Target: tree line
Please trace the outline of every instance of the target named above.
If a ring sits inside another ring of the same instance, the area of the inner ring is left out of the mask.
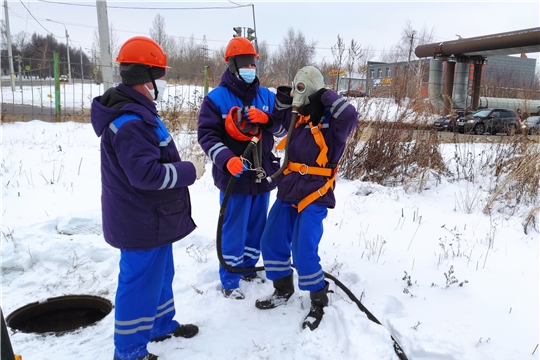
[[[306,65],[313,65],[319,68],[326,78],[327,84],[335,89],[351,88],[350,80],[342,80],[343,73],[367,79],[368,63],[375,58],[375,50],[370,46],[365,47],[353,38],[348,41],[341,35],[337,34],[335,43],[331,48],[332,58],[315,61],[317,42],[307,40],[303,32],[290,27],[275,51],[271,51],[269,44],[264,40],[256,44],[259,54],[257,71],[262,84],[268,88],[291,83],[297,70]],[[172,83],[203,85],[206,66],[209,70],[208,85],[214,87],[218,85],[222,74],[226,67],[224,56],[226,45],[211,50],[205,43],[194,39],[193,34],[190,38],[174,36],[167,33],[164,17],[158,14],[154,19],[149,30],[150,37],[160,44],[168,56],[168,65],[172,68],[167,74],[167,79]],[[23,66],[30,65],[31,74],[43,78],[53,75],[52,64],[53,52],[59,52],[60,58],[61,74],[67,74],[67,49],[65,41],[60,41],[51,35],[28,34],[21,32],[12,37],[13,55],[21,55]],[[377,61],[385,63],[408,62],[418,59],[414,53],[414,48],[420,45],[434,42],[434,29],[414,29],[408,19],[395,45],[386,51],[379,53]],[[73,78],[80,78],[82,73],[85,78],[94,78],[101,82],[99,44],[99,34],[95,30],[91,58],[79,48],[70,46],[71,74]],[[413,88],[420,84],[425,71],[424,67],[411,68],[406,71],[401,71],[389,90],[400,98],[412,96]],[[109,36],[113,61],[121,45],[117,33],[111,24]],[[494,79],[489,79],[489,88],[494,89],[508,84],[507,77],[501,76]],[[8,75],[7,51],[2,49],[2,73]],[[538,74],[529,88],[538,91]],[[113,63],[113,72],[116,82],[120,81],[117,67]],[[5,39],[5,25],[2,20],[2,38]],[[344,84],[339,81],[350,81]]]

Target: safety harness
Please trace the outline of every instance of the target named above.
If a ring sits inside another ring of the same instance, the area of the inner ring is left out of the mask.
[[[307,124],[310,129],[314,139],[320,150],[316,162],[320,167],[312,166],[305,164],[289,161],[286,168],[283,172],[284,177],[292,172],[297,172],[301,175],[312,175],[323,176],[327,178],[327,182],[317,190],[308,195],[296,205],[299,213],[310,204],[327,193],[330,188],[334,189],[334,184],[338,169],[337,168],[337,163],[329,163],[327,155],[328,149],[327,145],[321,130],[324,126],[324,124],[320,123],[315,127],[310,120],[310,115],[306,115],[306,116],[299,114],[298,119],[295,125],[295,128],[303,124]],[[286,142],[286,137],[284,137],[276,147],[277,150],[283,150]]]

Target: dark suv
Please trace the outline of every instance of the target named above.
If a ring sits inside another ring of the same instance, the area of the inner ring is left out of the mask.
[[[460,118],[457,123],[457,128],[460,133],[472,133],[479,135],[486,133],[495,134],[501,132],[509,134],[515,134],[521,127],[521,119],[515,111],[510,109],[501,109],[485,108],[487,109],[482,109],[470,115]]]
[[[457,131],[457,121],[461,118],[467,115],[472,113],[471,111],[467,111],[462,109],[454,109],[451,114],[441,117],[437,119],[433,122],[433,127],[439,131]]]

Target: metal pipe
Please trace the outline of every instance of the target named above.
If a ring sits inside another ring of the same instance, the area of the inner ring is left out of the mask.
[[[466,109],[466,101],[468,84],[469,68],[469,63],[466,61],[462,61],[458,60],[456,67],[456,71],[453,92],[453,103],[455,108],[459,108]]]
[[[443,90],[444,104],[444,110],[443,115],[448,115],[452,108],[452,94],[453,90],[454,82],[455,62],[447,61],[446,64],[445,78]]]
[[[516,31],[487,35],[445,42],[435,43],[420,45],[415,48],[415,55],[420,58],[425,57],[441,56],[474,55],[483,52],[482,56],[496,55],[516,53],[531,53],[540,51],[540,27]]]
[[[442,78],[443,64],[441,60],[431,59],[430,64],[428,84],[428,94],[431,104],[438,109],[442,109],[444,105],[442,95]]]
[[[482,72],[483,62],[475,62],[474,64],[473,77],[473,87],[472,108],[475,108],[474,109],[478,108],[479,104],[478,100],[480,96],[479,97],[481,85],[481,76]]]
[[[475,103],[474,96],[464,96],[463,101],[467,104],[472,104],[471,109],[486,108],[508,108],[516,110],[519,109],[530,114],[535,114],[540,112],[540,100],[520,99],[485,97],[478,96]],[[443,109],[444,106],[443,97],[441,93],[442,83],[442,61],[434,59],[431,59],[428,83],[428,92],[430,101],[433,106],[438,109]],[[463,73],[466,66],[468,69],[468,64],[461,65]],[[460,104],[456,102],[453,106],[461,108]],[[456,93],[456,86],[462,86],[455,83],[454,88],[454,93]],[[482,64],[478,64],[478,68],[480,72]],[[461,76],[466,77],[467,73]]]

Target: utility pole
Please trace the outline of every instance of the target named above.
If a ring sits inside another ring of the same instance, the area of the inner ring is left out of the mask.
[[[10,72],[10,76],[12,92],[16,91],[15,90],[15,82],[14,71],[13,58],[11,42],[10,27],[9,22],[8,9],[7,0],[4,0],[5,17],[6,21],[6,32],[7,46],[9,62]]]
[[[68,71],[67,70],[68,81],[70,84],[72,83],[71,76],[70,54],[69,47],[69,37],[66,25],[63,23],[49,19],[45,19],[48,21],[61,24],[64,26],[65,30],[66,39],[67,53]]]
[[[233,27],[233,31],[234,31],[233,37],[244,37],[254,44],[255,52],[259,53],[257,41],[257,37],[255,35],[255,29],[243,27]],[[259,69],[258,58],[255,59],[256,65],[256,71],[257,77],[259,74]],[[254,19],[254,24],[255,22],[255,17]],[[254,12],[253,15],[254,17]]]
[[[111,51],[107,10],[107,5],[105,0],[96,0],[96,4],[98,21],[98,25],[100,44],[101,63],[102,67],[101,68],[103,77],[104,91],[113,86],[112,58]]]
[[[81,79],[81,84],[84,84],[83,62],[83,56],[82,47],[81,43],[77,41],[71,40],[72,42],[76,42],[79,44],[80,58],[80,67],[81,75],[80,73]],[[81,110],[85,109],[84,108],[84,86],[82,86],[81,97]]]
[[[22,79],[22,59],[21,55],[17,55],[16,58],[18,62],[19,81],[21,92],[23,88]]]
[[[412,51],[413,44],[414,42],[414,38],[416,34],[416,32],[414,29],[410,37],[410,45],[408,57],[408,63],[410,63]]]

